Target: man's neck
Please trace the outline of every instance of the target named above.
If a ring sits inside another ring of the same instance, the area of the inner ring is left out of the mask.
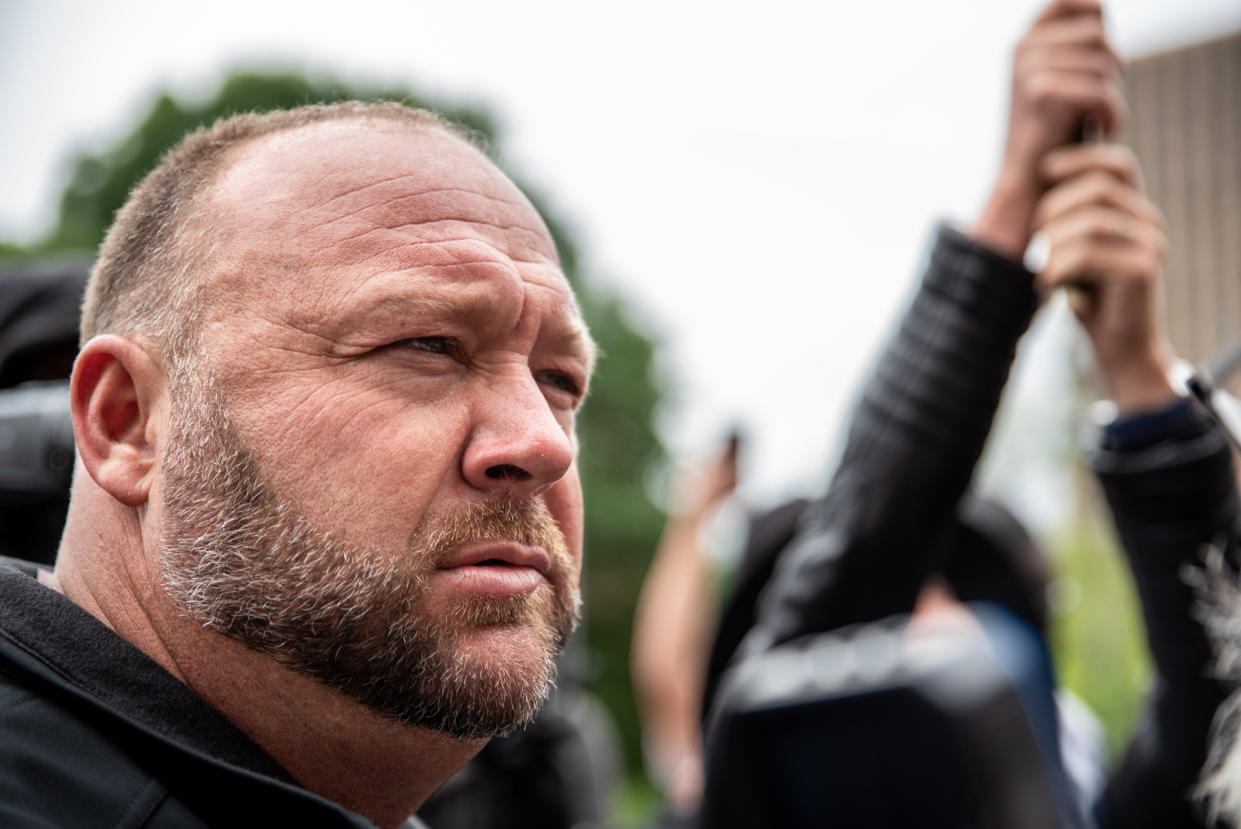
[[[233,640],[196,626],[201,638],[200,647],[178,661],[183,680],[234,723],[309,790],[368,817],[382,827],[400,826],[428,797],[485,745],[486,740],[461,740],[427,728],[399,724],[372,711],[314,679],[302,675]]]

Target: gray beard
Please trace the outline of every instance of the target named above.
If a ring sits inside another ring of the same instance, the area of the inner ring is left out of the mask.
[[[295,505],[265,485],[259,463],[234,428],[225,409],[205,381],[191,380],[175,397],[169,446],[164,466],[164,532],[161,540],[164,583],[171,598],[198,623],[232,638],[398,722],[428,727],[463,739],[501,735],[534,717],[556,681],[556,658],[577,625],[580,605],[570,553],[555,521],[541,501],[481,501],[415,532],[411,548],[396,555],[349,544],[313,524]],[[428,614],[422,607],[429,571],[452,550],[474,539],[506,538],[547,549],[552,561],[551,586],[504,600],[462,597],[446,613]],[[462,631],[520,624],[532,632],[538,647],[515,650],[501,659],[473,658],[455,646]]]

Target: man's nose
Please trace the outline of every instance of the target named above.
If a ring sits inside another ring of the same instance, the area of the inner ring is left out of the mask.
[[[572,465],[575,453],[573,440],[552,410],[533,377],[527,377],[502,384],[489,390],[484,400],[476,405],[473,429],[462,460],[465,480],[473,487],[490,492],[530,496],[561,479]]]

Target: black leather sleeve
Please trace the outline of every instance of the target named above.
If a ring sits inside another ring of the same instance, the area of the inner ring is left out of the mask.
[[[1195,606],[1198,596],[1185,578],[1185,568],[1201,566],[1203,548],[1217,543],[1236,561],[1239,507],[1234,469],[1226,439],[1205,420],[1188,423],[1163,440],[1136,451],[1099,447],[1091,460],[1109,504],[1140,600],[1148,643],[1156,671],[1144,718],[1110,780],[1097,814],[1100,827],[1193,827],[1205,825],[1190,794],[1207,753],[1207,737],[1214,712],[1230,691],[1229,685],[1212,676],[1213,655],[1206,631]]]
[[[758,607],[758,623],[743,649],[761,649],[801,636],[910,611],[930,566],[929,557],[935,536],[953,513],[984,444],[1019,339],[1037,306],[1030,272],[946,227],[939,230],[920,288],[864,388],[853,419],[842,460],[824,499],[808,509],[797,537],[783,555]]]

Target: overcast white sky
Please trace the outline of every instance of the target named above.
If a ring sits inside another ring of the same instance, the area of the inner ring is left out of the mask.
[[[447,101],[482,103],[499,117],[506,161],[548,196],[553,209],[577,230],[590,271],[633,301],[636,317],[665,342],[663,372],[673,394],[664,433],[675,450],[700,451],[734,422],[749,431],[747,494],[760,501],[822,480],[853,388],[909,287],[933,222],[942,217],[968,222],[984,198],[1002,138],[1010,48],[1042,4],[1033,0],[892,0],[888,2],[636,2],[608,4],[546,0],[445,2],[148,2],[144,0],[0,0],[0,238],[31,240],[47,227],[64,181],[65,161],[74,149],[105,144],[127,129],[160,89],[202,94],[235,66],[293,66],[406,84]],[[1108,7],[1114,37],[1123,54],[1144,53],[1241,29],[1241,3],[1231,0],[1119,0]],[[1047,403],[1045,389],[1022,397],[1027,408]]]

